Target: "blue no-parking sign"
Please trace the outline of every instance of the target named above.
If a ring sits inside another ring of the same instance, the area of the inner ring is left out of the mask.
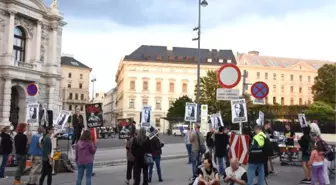
[[[261,82],[256,82],[252,85],[251,90],[251,92],[252,96],[258,99],[260,99],[264,98],[268,95],[269,91],[269,88],[267,84],[263,82],[259,81]]]

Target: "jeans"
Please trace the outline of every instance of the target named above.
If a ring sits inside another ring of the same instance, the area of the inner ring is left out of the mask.
[[[126,179],[129,180],[132,178],[132,171],[133,173],[133,180],[135,177],[134,172],[135,174],[134,165],[134,161],[129,161],[128,159],[127,164]]]
[[[2,156],[2,161],[1,159],[2,163],[1,161],[0,172],[0,178],[4,178],[4,174],[7,163],[9,156],[9,154],[5,154],[3,155]]]
[[[223,175],[224,177],[226,165],[225,157],[217,157],[217,161],[219,166],[219,171],[220,175]]]
[[[26,161],[27,157],[28,156],[24,155],[17,154],[16,157],[17,165],[18,163],[17,169],[15,174],[15,178],[14,178],[15,180],[20,181],[22,176],[23,176],[24,171],[26,167]]]
[[[143,185],[148,185],[148,166],[144,164],[141,164],[141,162],[135,162],[135,172],[134,185],[140,185],[141,177],[141,169],[143,172]]]
[[[93,163],[88,163],[90,164],[80,164],[76,165],[78,166],[78,173],[77,178],[76,185],[80,185],[82,184],[82,180],[84,175],[84,170],[86,173],[86,185],[91,185],[91,180],[93,168]]]
[[[28,180],[28,183],[26,184],[37,184],[37,181],[41,173],[42,169],[42,157],[38,156],[33,156],[32,159],[32,165]]]
[[[199,152],[192,152],[191,155],[192,171],[192,174],[195,179],[197,176],[196,172],[197,172],[198,167],[201,163],[200,160],[200,156]]]
[[[248,176],[248,181],[247,185],[253,185],[253,182],[256,170],[257,170],[258,174],[258,185],[264,185],[265,176],[264,167],[264,163],[257,164],[253,164],[249,163],[248,166],[247,174]]]
[[[45,177],[47,177],[47,185],[51,185],[52,183],[52,166],[49,161],[43,161],[42,166],[42,173],[39,181],[39,185],[43,185]]]
[[[191,155],[192,145],[190,144],[186,144],[186,147],[188,155],[188,163],[191,163]]]
[[[161,158],[161,156],[153,156],[153,160],[156,166],[157,172],[159,179],[162,179],[161,168],[160,164]],[[151,164],[149,167],[149,178],[153,178],[152,177],[153,168],[154,164]]]

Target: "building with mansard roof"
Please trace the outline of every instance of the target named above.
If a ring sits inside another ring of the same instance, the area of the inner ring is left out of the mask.
[[[14,0],[8,1],[4,0],[0,0],[0,40],[1,44],[0,51],[0,126],[12,124],[16,125],[17,123],[26,122],[27,102],[32,101],[44,105],[48,109],[53,111],[55,118],[62,106],[60,96],[60,87],[61,73],[60,69],[61,59],[62,29],[66,24],[63,20],[63,16],[58,9],[58,5],[54,3],[50,8],[44,5],[43,0]],[[26,88],[29,83],[34,83],[38,85],[39,91],[35,98],[27,96]],[[34,127],[38,125],[31,125]]]

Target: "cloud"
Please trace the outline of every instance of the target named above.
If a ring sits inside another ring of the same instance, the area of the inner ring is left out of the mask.
[[[272,0],[260,0],[266,4],[276,3],[280,8],[272,13],[271,9],[260,12],[261,6],[251,5],[251,10],[242,11],[246,8],[242,0],[236,0],[232,9],[226,7],[218,0],[209,0],[209,6],[203,10],[202,23],[202,37],[201,44],[202,48],[217,49],[231,49],[235,51],[244,52],[251,50],[258,50],[263,55],[331,60],[336,62],[336,56],[333,45],[336,41],[336,25],[331,23],[336,22],[336,2],[324,0],[318,1],[322,4],[302,4],[303,9],[299,10],[299,5],[295,3],[286,11],[285,5],[289,5],[289,0],[282,0],[283,6]],[[193,13],[190,19],[182,16],[180,22],[167,22],[163,24],[155,24],[155,21],[141,26],[135,26],[129,22],[123,24],[106,15],[88,17],[62,11],[68,24],[64,29],[63,40],[63,52],[73,54],[77,59],[93,68],[92,74],[96,74],[97,80],[95,86],[97,90],[103,90],[107,91],[115,86],[115,75],[120,59],[125,55],[129,54],[141,45],[168,45],[184,47],[197,47],[197,43],[190,40],[197,35],[191,30],[195,25],[197,17],[197,10]],[[182,8],[176,8],[175,12],[181,11],[181,14],[171,12],[169,16],[186,15],[187,10]],[[156,17],[151,19],[165,19],[163,14],[157,13]],[[103,8],[107,1],[100,0],[94,0],[98,5],[100,1]],[[185,5],[191,6],[191,0],[184,0]],[[241,15],[235,17],[237,8],[241,10]],[[215,7],[216,11],[209,9],[210,5]],[[85,5],[90,1],[82,0]],[[220,20],[231,19],[227,22]],[[136,3],[141,1],[132,0]],[[177,1],[171,0],[172,4]],[[69,1],[59,1],[64,3]],[[76,0],[70,2],[77,2]]]

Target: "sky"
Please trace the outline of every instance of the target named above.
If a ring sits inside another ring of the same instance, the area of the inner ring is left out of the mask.
[[[96,77],[95,91],[108,91],[115,86],[115,75],[122,57],[129,54],[142,45],[153,45],[187,47],[197,47],[197,42],[191,41],[197,34],[191,30],[197,25],[198,15],[198,0],[58,0],[60,10],[64,15],[64,19],[67,23],[63,31],[63,39],[62,52],[66,54],[73,54],[75,58],[93,69],[91,75]],[[253,0],[208,0],[208,6],[201,9],[202,28],[201,35],[201,48],[214,49],[231,49],[235,52],[247,52],[251,50],[257,50],[261,55],[317,59],[336,61],[335,45],[336,41],[336,0]],[[45,5],[49,6],[52,0],[44,0]]]

